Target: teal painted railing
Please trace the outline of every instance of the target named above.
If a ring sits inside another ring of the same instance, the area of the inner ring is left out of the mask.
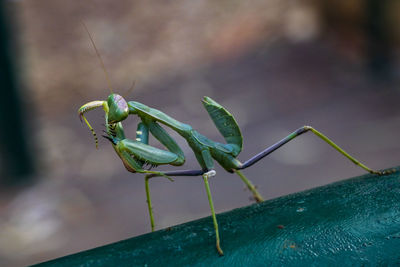
[[[46,266],[340,266],[375,266],[400,265],[400,180],[399,167],[396,173],[385,176],[366,175],[354,178],[256,204],[217,215],[220,227],[222,246],[226,256],[219,256],[215,248],[214,230],[211,217],[205,218],[86,251],[57,259],[36,266]]]

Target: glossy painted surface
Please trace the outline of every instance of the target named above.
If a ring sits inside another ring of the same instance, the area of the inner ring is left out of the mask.
[[[212,222],[210,217],[191,222],[72,255],[44,263],[38,266],[192,266],[325,266],[329,265],[358,266],[396,265],[400,263],[400,167],[397,172],[386,176],[366,175],[321,187],[256,204],[218,215],[222,245],[226,256],[219,257],[214,246]]]

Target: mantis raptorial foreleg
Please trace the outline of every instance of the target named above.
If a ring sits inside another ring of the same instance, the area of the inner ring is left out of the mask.
[[[174,164],[178,160],[178,156],[172,152],[156,148],[152,146],[142,143],[138,141],[127,139],[119,141],[117,145],[117,149],[122,152],[126,152],[130,155],[125,157],[126,160],[129,160],[129,157],[133,157],[145,162],[146,163],[154,165],[169,164]]]
[[[149,138],[149,127],[142,122],[138,124],[136,132],[136,141],[143,142],[141,143],[148,144]]]
[[[113,129],[109,130],[108,135],[104,136],[112,142],[116,151],[119,153],[127,169],[133,172],[143,172],[142,166],[145,164],[155,165],[168,164],[178,166],[182,165],[185,159],[182,151],[176,143],[168,134],[164,129],[155,122],[150,122],[146,123],[141,123],[138,125],[138,129],[136,133],[136,140],[118,138],[118,135],[122,135],[123,132],[122,127],[119,122]],[[168,151],[164,150],[148,145],[148,132],[149,130],[159,141],[167,147]]]
[[[171,152],[175,154],[177,156],[177,160],[172,164],[171,165],[179,166],[183,164],[184,164],[185,160],[184,154],[182,150],[173,138],[157,123],[153,121],[147,123],[150,131],[153,136]]]

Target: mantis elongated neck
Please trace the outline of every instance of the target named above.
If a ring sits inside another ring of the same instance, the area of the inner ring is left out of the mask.
[[[169,127],[177,132],[181,135],[184,135],[193,129],[190,125],[181,122],[156,109],[147,106],[141,103],[133,101],[128,102],[129,114],[139,115],[144,121],[148,119],[156,121]]]

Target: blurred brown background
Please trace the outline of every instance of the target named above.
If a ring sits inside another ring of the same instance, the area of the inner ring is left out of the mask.
[[[327,135],[357,158],[372,168],[380,169],[399,165],[400,151],[399,22],[400,5],[398,1],[352,0],[295,1],[285,0],[233,1],[134,1],[102,1],[16,0],[3,3],[9,31],[15,44],[13,58],[26,126],[28,152],[35,170],[20,178],[7,171],[7,163],[2,162],[2,179],[9,181],[0,188],[0,266],[22,266],[62,256],[149,232],[150,228],[146,205],[143,175],[128,173],[106,139],[101,138],[98,151],[88,128],[78,120],[77,109],[88,101],[105,99],[109,92],[104,74],[81,21],[86,23],[103,58],[115,91],[132,100],[160,109],[178,120],[188,123],[210,138],[223,141],[201,103],[202,95],[210,96],[227,108],[237,119],[244,137],[244,149],[238,158],[243,161],[303,125],[309,124]],[[309,134],[295,140],[245,172],[267,199],[325,184],[365,173],[316,137]],[[173,183],[161,178],[150,181],[158,229],[210,215],[203,181],[195,177],[181,177]],[[217,176],[210,182],[216,208],[220,212],[250,204],[249,195],[238,177],[225,172],[218,165]],[[196,159],[183,139],[171,132],[182,147],[187,158],[186,168],[197,168]],[[103,129],[103,112],[97,109],[87,116],[99,135]],[[133,139],[138,119],[130,118],[123,124],[129,137]],[[13,152],[3,147],[2,158]],[[2,143],[14,144],[20,140],[8,139]],[[10,179],[19,179],[19,185],[10,185]],[[11,131],[3,124],[2,131]],[[136,82],[133,92],[128,89]]]

